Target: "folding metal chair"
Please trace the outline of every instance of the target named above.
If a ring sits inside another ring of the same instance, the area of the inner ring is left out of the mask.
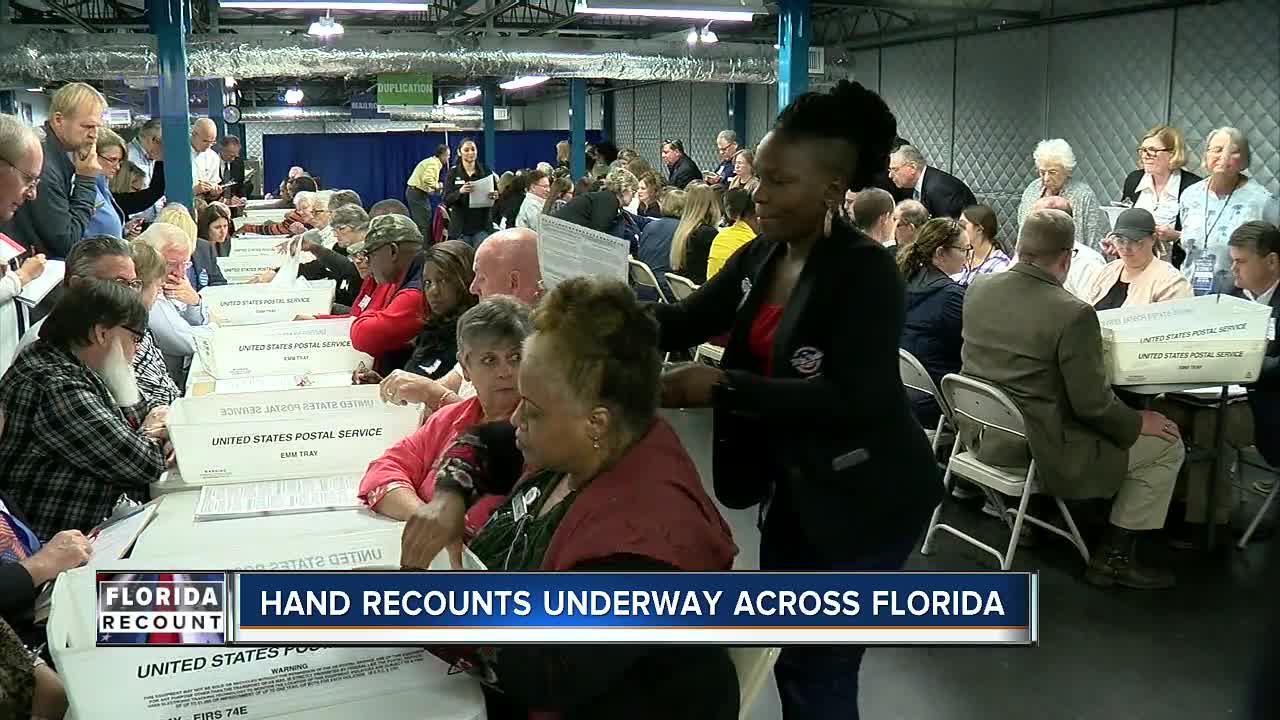
[[[629,270],[629,275],[632,282],[638,286],[650,288],[656,292],[660,302],[667,303],[668,299],[659,284],[655,274],[647,264],[634,258],[628,258]]]
[[[681,302],[700,287],[689,279],[683,276],[668,272],[665,276],[675,302]]]
[[[1238,549],[1245,549],[1250,539],[1280,493],[1280,477],[1276,477],[1278,482],[1273,483],[1272,488],[1254,516],[1246,530],[1237,543]],[[1280,469],[1270,466],[1257,452],[1254,448],[1243,450],[1238,454],[1238,463],[1243,466],[1253,467],[1275,475],[1280,476]],[[1242,477],[1242,473],[1237,473],[1236,477]],[[1253,459],[1254,455],[1258,455],[1257,459]]]
[[[923,365],[909,351],[899,348],[899,366],[902,383],[906,387],[928,395],[933,398],[942,412],[936,427],[932,430],[926,429],[926,433],[930,440],[935,459],[939,449],[944,443],[954,440],[954,424],[951,410]]]
[[[921,552],[931,554],[934,535],[939,530],[943,530],[995,556],[1004,570],[1010,570],[1024,520],[1071,541],[1087,563],[1089,559],[1089,552],[1066,505],[1060,498],[1053,498],[1070,532],[1029,515],[1027,509],[1029,498],[1037,492],[1035,459],[1027,467],[1016,471],[984,463],[965,445],[963,433],[958,433],[943,478],[946,494],[933,513]],[[991,385],[963,375],[949,374],[942,379],[942,400],[950,406],[956,420],[967,420],[975,424],[980,432],[1000,431],[1026,440],[1026,426],[1021,412],[1005,393]],[[954,474],[978,485],[996,505],[1011,531],[1008,547],[1002,552],[952,526],[939,522],[942,509],[952,488]],[[1017,511],[1005,508],[1003,495],[1020,498]]]
[[[767,681],[769,674],[781,653],[781,647],[737,647],[728,649],[739,680],[740,692],[740,720],[746,720],[750,715],[752,705]]]

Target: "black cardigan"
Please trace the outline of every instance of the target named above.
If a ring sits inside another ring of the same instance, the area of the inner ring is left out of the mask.
[[[881,246],[842,221],[835,222],[832,235],[815,243],[774,333],[771,376],[759,375],[748,341],[751,324],[769,288],[775,265],[786,248],[761,235],[734,254],[719,272],[681,304],[651,304],[661,327],[661,344],[664,351],[693,347],[725,331],[731,332],[721,365],[731,380],[714,393],[714,484],[717,497],[728,507],[743,508],[761,501],[770,481],[789,496],[790,506],[804,518],[808,540],[832,561],[855,558],[864,552],[913,538],[922,531],[943,490],[925,433],[915,419],[899,374],[898,349],[904,321],[904,286],[891,257]]]
[[[483,179],[491,174],[483,164],[477,161],[474,175],[468,175],[460,162],[450,168],[444,180],[445,204],[450,209],[450,236],[470,235],[491,229],[492,207],[470,208],[470,196],[461,193],[460,189],[464,183]]]
[[[688,279],[699,285],[706,282],[709,253],[715,238],[719,231],[715,226],[704,223],[693,228],[686,239],[683,261],[682,272]]]
[[[126,217],[144,211],[153,206],[165,195],[165,186],[164,165],[163,161],[157,161],[154,165],[150,183],[146,189],[128,193],[114,194],[115,200],[123,211]]]
[[[617,196],[609,191],[602,190],[578,195],[553,215],[558,219],[609,234],[616,222],[620,211],[620,204]]]
[[[1121,199],[1132,203],[1136,203],[1138,196],[1137,188],[1146,171],[1139,169],[1130,173],[1126,178],[1123,185]],[[1179,198],[1192,185],[1203,179],[1182,168],[1181,173],[1181,184],[1179,190]],[[1176,230],[1181,230],[1180,214],[1175,220],[1174,226]]]

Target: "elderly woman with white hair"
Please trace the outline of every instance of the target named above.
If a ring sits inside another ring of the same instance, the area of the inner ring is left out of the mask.
[[[198,295],[161,293],[150,308],[148,326],[154,335],[156,344],[160,349],[170,375],[179,387],[184,387],[191,360],[196,351],[196,328],[208,325],[208,315]],[[151,245],[165,259],[166,281],[185,280],[194,248],[190,236],[177,226],[157,221],[139,236],[139,240]]]
[[[293,196],[294,208],[280,222],[242,225],[238,231],[245,234],[268,235],[298,235],[316,226],[316,220],[314,212],[320,199],[318,192],[300,191]],[[327,198],[323,201],[327,204]]]
[[[1076,164],[1074,153],[1069,144],[1063,139],[1042,140],[1036,147],[1033,154],[1039,176],[1024,191],[1018,210],[1019,228],[1037,200],[1050,196],[1060,196],[1066,198],[1072,206],[1075,223],[1075,241],[1094,249],[1100,249],[1105,230],[1102,213],[1093,190],[1085,182],[1072,177]]]
[[[1259,183],[1243,173],[1252,161],[1248,137],[1235,127],[1219,127],[1207,135],[1203,156],[1203,167],[1210,175],[1185,190],[1181,198],[1182,245],[1188,255],[1180,268],[1197,295],[1231,292],[1234,288],[1228,242],[1235,229],[1249,220],[1280,224],[1280,212],[1276,198]]]

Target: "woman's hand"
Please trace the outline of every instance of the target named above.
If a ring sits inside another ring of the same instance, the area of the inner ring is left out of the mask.
[[[1156,237],[1166,243],[1171,244],[1179,241],[1181,236],[1180,231],[1176,230],[1172,225],[1166,224],[1158,224],[1155,229]]]
[[[380,397],[386,404],[406,405],[412,403],[421,403],[433,408],[447,389],[434,380],[401,370],[396,370],[380,382]]]
[[[169,406],[159,406],[154,408],[149,412],[142,425],[142,431],[148,437],[159,439],[167,439],[167,419],[169,410]]]
[[[714,386],[727,383],[727,375],[720,369],[701,363],[686,363],[666,371],[662,374],[662,407],[673,408],[706,407],[711,406]]]
[[[442,549],[448,549],[451,569],[462,569],[462,551],[465,528],[465,502],[455,492],[437,492],[430,502],[418,508],[407,522],[402,535],[402,551],[400,565],[407,569],[426,569]]]
[[[201,299],[185,276],[170,275],[165,280],[163,288],[166,297],[193,306],[200,305]]]
[[[25,286],[35,279],[41,276],[45,269],[46,265],[46,256],[43,254],[38,254],[23,261],[17,273],[22,285]]]
[[[307,230],[306,226],[301,223],[295,221],[289,225],[289,232],[294,235],[300,235]]]
[[[249,284],[253,284],[268,283],[272,281],[276,275],[276,271],[272,270],[268,270],[254,276],[249,280]]]
[[[460,189],[460,193],[466,194],[470,194],[473,189],[473,184],[470,182],[464,182]]]
[[[354,371],[352,377],[353,385],[362,385],[377,384],[382,381],[381,375],[375,371],[367,368],[364,363],[360,363]]]

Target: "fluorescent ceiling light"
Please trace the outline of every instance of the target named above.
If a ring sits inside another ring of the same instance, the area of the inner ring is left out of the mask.
[[[224,78],[224,86],[228,89],[232,89],[236,87],[236,81],[234,77],[228,77],[230,76]]]
[[[357,2],[342,2],[338,0],[227,0],[219,4],[221,8],[238,9],[257,9],[350,10],[401,12],[422,12],[428,10],[428,2],[379,2],[375,0],[365,0]]]
[[[500,88],[507,91],[522,89],[535,86],[544,83],[550,79],[548,76],[522,76],[501,84]]]
[[[289,88],[284,94],[285,101],[291,105],[299,104],[303,100],[304,94],[302,90],[298,88]]]
[[[339,36],[345,33],[342,25],[334,20],[330,15],[318,19],[311,24],[307,34],[324,39]]]
[[[711,24],[709,21],[703,29],[701,35],[701,42],[708,44],[713,44],[718,42],[718,37],[715,32],[711,30]]]
[[[478,98],[483,94],[479,88],[472,88],[455,95],[445,101],[449,104],[458,104],[468,102]]]
[[[764,7],[756,0],[693,0],[685,2],[672,2],[661,0],[576,0],[575,13],[591,14],[719,21],[751,21],[756,14],[764,14]]]
[[[43,93],[43,88],[39,87],[33,87],[31,88],[27,88],[27,92],[36,93]]]

